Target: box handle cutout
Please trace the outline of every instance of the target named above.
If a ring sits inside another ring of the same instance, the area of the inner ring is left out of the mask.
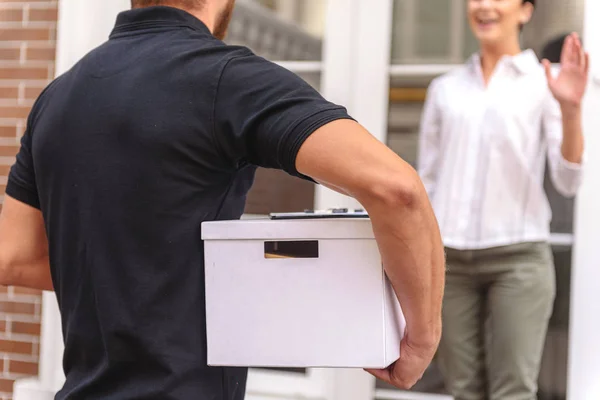
[[[305,259],[308,258],[319,258],[319,246],[318,241],[314,241],[270,241],[264,242],[264,255],[266,259],[278,259],[301,258]]]

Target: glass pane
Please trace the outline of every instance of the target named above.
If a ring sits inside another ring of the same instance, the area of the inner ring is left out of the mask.
[[[237,2],[226,41],[230,44],[247,46],[257,54],[274,61],[285,61],[320,60],[327,2],[326,0],[248,0]]]
[[[477,44],[471,32],[466,16],[466,0],[394,0],[392,51],[392,64],[446,64],[461,63],[477,50]],[[573,31],[582,32],[583,16],[583,0],[546,0],[537,3],[532,21],[524,27],[522,38],[523,46],[534,50],[541,54],[544,45],[551,40]]]
[[[394,0],[392,51],[392,64],[446,64],[461,63],[477,49],[477,45],[470,31],[466,17],[465,0]]]
[[[469,24],[465,16],[465,21],[463,25],[463,34],[464,42],[463,51],[462,55],[464,60],[468,59],[472,54],[478,51],[478,43],[475,37],[472,32]],[[464,15],[466,15],[466,11],[464,11]]]
[[[544,47],[548,42],[561,36],[576,31],[582,33],[583,25],[584,0],[545,0],[536,2],[536,8],[531,22],[524,27],[522,38],[524,47],[531,48],[535,50],[538,54],[542,53]]]
[[[447,34],[450,30],[450,21],[448,18],[451,3],[449,1],[429,0],[420,0],[415,4],[416,8],[416,20],[417,22],[415,32],[415,54],[426,59],[443,59],[447,56],[450,45],[450,35]]]

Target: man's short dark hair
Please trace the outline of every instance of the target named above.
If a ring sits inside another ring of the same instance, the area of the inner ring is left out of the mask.
[[[196,9],[201,8],[204,4],[206,0],[131,0],[131,4],[132,8],[140,8],[154,6],[178,6],[183,8],[192,9]]]

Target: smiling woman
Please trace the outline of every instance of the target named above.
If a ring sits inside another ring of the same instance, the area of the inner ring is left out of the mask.
[[[440,367],[448,389],[455,398],[505,398],[508,393],[523,398],[536,398],[538,389],[537,383],[544,342],[556,292],[554,267],[549,232],[550,213],[544,191],[543,172],[547,157],[552,183],[564,197],[574,197],[581,183],[583,145],[581,104],[587,83],[589,61],[576,34],[570,35],[564,45],[559,74],[553,74],[547,61],[541,66],[533,51],[521,49],[520,30],[532,19],[534,2],[521,0],[468,0],[467,11],[469,24],[480,48],[465,65],[433,81],[429,89],[420,129],[419,170],[437,215],[447,250],[448,267],[443,316],[444,331],[439,352]]]
[[[531,20],[535,4],[534,0],[507,0],[503,1],[481,0],[468,0],[468,17],[471,28],[475,36],[481,45],[492,44],[508,43],[507,37],[517,37],[517,43],[521,28]]]
[[[394,39],[392,54],[394,65],[392,69],[388,145],[406,160],[417,166],[419,161],[417,156],[421,115],[423,104],[416,95],[440,74],[454,69],[474,54],[479,52],[479,36],[490,39],[512,17],[513,24],[505,30],[524,48],[534,49],[539,58],[546,57],[541,51],[549,41],[573,31],[582,31],[583,15],[583,2],[578,0],[550,0],[534,2],[519,0],[472,0],[450,0],[436,8],[433,0],[414,1],[408,0],[395,1]],[[564,399],[566,382],[567,328],[569,301],[569,268],[562,251],[569,252],[573,229],[573,199],[564,198],[553,185],[549,169],[543,184],[552,210],[551,241],[555,259],[557,282],[557,292],[543,356],[539,384],[539,399]],[[416,389],[429,393],[441,393],[444,385],[439,369],[434,364]],[[519,14],[532,7],[531,19],[520,29]],[[443,101],[435,102],[441,106],[456,103],[455,97],[446,97]],[[491,83],[489,91],[490,96],[502,86]],[[389,398],[383,384],[379,382],[378,387],[382,389],[382,398]],[[509,5],[516,13],[508,16],[503,13]],[[476,168],[464,168],[465,176],[475,172]],[[523,94],[520,98],[530,102],[531,94]],[[476,15],[464,11],[478,8]],[[533,62],[539,69],[539,62],[534,58]],[[553,56],[552,62],[560,62]],[[463,89],[457,89],[467,97]],[[418,63],[423,65],[401,65]],[[498,69],[509,68],[509,64]],[[480,23],[481,27],[471,28]]]

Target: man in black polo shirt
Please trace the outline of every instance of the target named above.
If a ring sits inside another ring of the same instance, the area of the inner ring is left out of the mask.
[[[240,218],[257,166],[284,170],[293,175],[314,180],[358,199],[369,212],[387,272],[402,303],[407,321],[407,335],[401,344],[402,358],[386,370],[369,372],[402,388],[413,385],[430,362],[439,340],[444,257],[438,228],[424,190],[415,171],[348,116],[345,109],[327,101],[297,76],[251,53],[248,49],[224,45],[222,41],[234,2],[227,0],[133,0],[133,10],[121,13],[109,40],[48,86],[33,106],[17,159],[10,173],[0,224],[0,284],[55,290],[60,308],[65,342],[64,365],[67,380],[57,399],[175,399],[238,400],[244,398],[246,369],[206,367],[206,353],[203,254],[200,228],[203,221]]]

